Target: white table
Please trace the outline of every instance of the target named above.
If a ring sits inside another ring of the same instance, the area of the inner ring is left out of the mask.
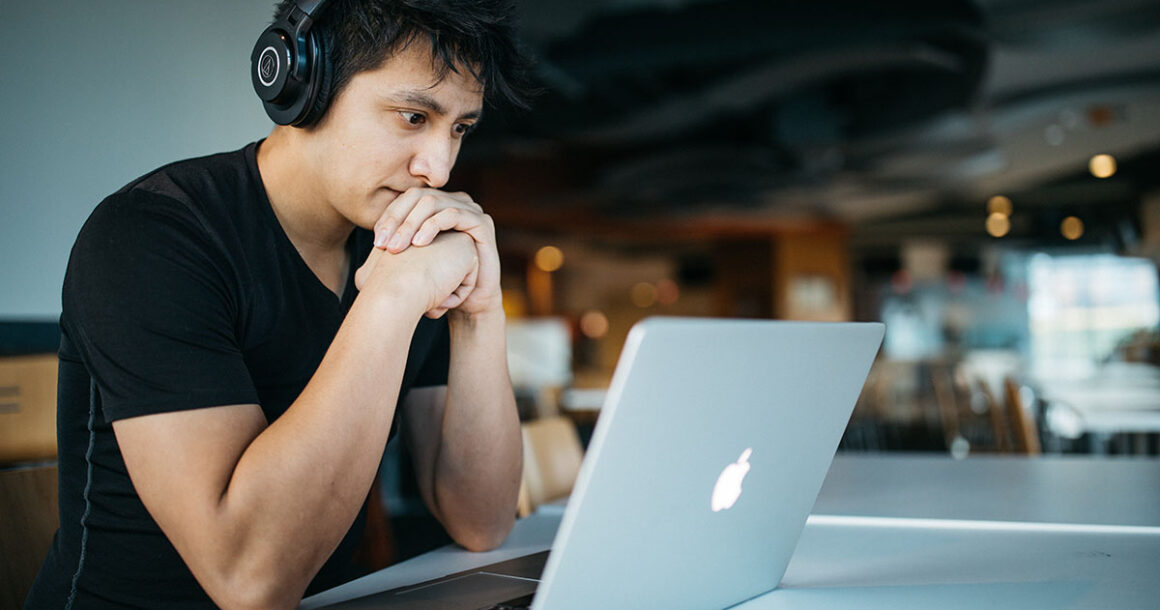
[[[905,521],[872,527],[855,523],[847,525],[810,518],[780,588],[737,607],[746,610],[811,610],[928,608],[951,609],[1155,609],[1160,599],[1160,530],[1154,533],[990,529],[937,524],[916,526]]]
[[[1119,433],[1147,434],[1160,432],[1160,369],[1151,365],[1132,363],[1109,363],[1093,376],[1080,379],[1044,379],[1037,382],[1043,400],[1049,403],[1047,425],[1055,433],[1068,438],[1077,438],[1085,433],[1103,437]]]
[[[835,461],[779,589],[737,607],[747,610],[774,608],[1155,608],[1160,594],[1160,460],[1089,460],[1054,458],[973,458],[962,461],[931,457],[839,456]],[[517,523],[512,535],[498,550],[477,554],[447,546],[307,599],[301,608],[315,608],[548,549],[563,511],[551,507]]]
[[[836,456],[812,512],[823,515],[836,515],[1076,524],[1150,526],[1160,528],[1160,460],[1143,458],[1110,458],[1047,456],[1039,458],[976,456],[957,461],[943,455],[845,454]]]

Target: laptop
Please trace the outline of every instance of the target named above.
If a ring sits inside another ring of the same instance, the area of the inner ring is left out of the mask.
[[[343,608],[531,608],[535,610],[626,608],[706,609],[731,607],[776,588],[783,576],[885,332],[881,323],[823,323],[695,318],[649,318],[635,325],[627,338],[571,497],[568,502],[550,552],[495,564],[432,581],[337,604]]]

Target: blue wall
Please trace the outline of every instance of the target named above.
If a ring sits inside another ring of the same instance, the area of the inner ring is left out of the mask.
[[[0,321],[53,321],[60,312],[60,288],[72,240],[93,207],[106,195],[145,172],[170,161],[239,147],[268,133],[271,126],[250,86],[248,68],[250,47],[272,16],[274,0],[0,0],[0,220]]]

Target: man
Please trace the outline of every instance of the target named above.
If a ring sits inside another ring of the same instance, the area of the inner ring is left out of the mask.
[[[362,509],[389,435],[397,426],[412,454],[421,495],[454,540],[475,551],[501,543],[513,524],[521,463],[520,431],[506,366],[498,261],[492,221],[468,195],[442,192],[465,135],[480,118],[485,95],[517,100],[521,59],[511,43],[507,9],[493,2],[336,0],[315,11],[318,2],[281,2],[277,15],[310,16],[327,71],[310,119],[276,127],[268,138],[238,151],[168,165],[130,184],[101,203],[83,228],[71,255],[63,293],[59,420],[61,527],[26,605],[30,608],[162,607],[284,608],[349,577],[349,556],[362,528]]]

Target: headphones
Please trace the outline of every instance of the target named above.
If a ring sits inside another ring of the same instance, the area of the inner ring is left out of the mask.
[[[251,55],[251,74],[253,86],[270,118],[279,125],[307,126],[317,121],[323,114],[326,106],[325,91],[329,86],[330,76],[322,40],[311,28],[327,0],[296,0],[293,6],[270,25],[258,38]]]

